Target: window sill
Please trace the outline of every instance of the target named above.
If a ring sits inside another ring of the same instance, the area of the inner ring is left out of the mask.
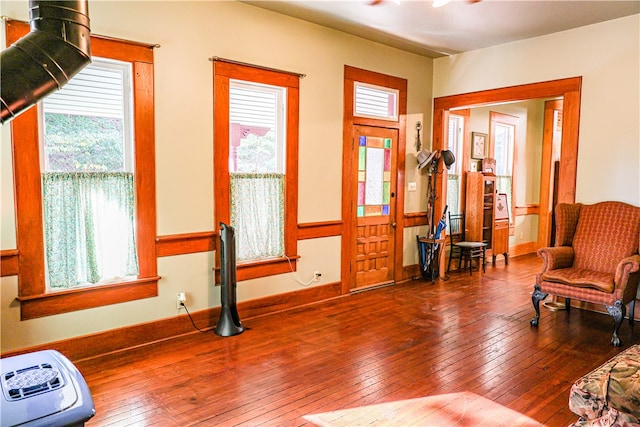
[[[52,292],[43,294],[20,296],[16,298],[21,303],[21,320],[26,320],[58,314],[103,306],[145,298],[158,296],[157,283],[160,277],[154,277],[138,279],[114,284]]]

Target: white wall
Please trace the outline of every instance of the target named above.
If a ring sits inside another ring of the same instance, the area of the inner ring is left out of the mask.
[[[216,56],[307,74],[300,86],[299,201],[299,223],[341,220],[343,70],[344,64],[408,79],[408,114],[429,124],[431,120],[432,60],[234,1],[90,1],[89,7],[92,31],[97,34],[162,45],[155,52],[156,164],[158,235],[164,235],[213,230],[213,151],[212,64],[208,58]],[[1,279],[1,350],[5,351],[178,315],[174,298],[177,292],[186,291],[191,312],[219,305],[219,289],[212,286],[213,253],[200,253],[158,259],[159,297],[26,321],[19,321],[16,276]],[[340,237],[299,241],[298,250],[300,257],[298,275],[306,282],[316,269],[322,272],[321,284],[340,281]],[[9,125],[0,129],[2,139],[1,206],[1,249],[15,249],[15,230]],[[238,283],[239,301],[302,289],[292,273]],[[28,20],[28,1],[2,1],[0,13],[15,19]],[[407,194],[406,205],[417,211],[421,210],[420,191]],[[414,133],[408,125],[407,157],[412,156]],[[415,251],[415,238],[405,243],[407,254]],[[406,167],[415,170],[415,162]]]
[[[576,198],[579,202],[592,203],[604,200],[617,200],[640,206],[640,71],[640,15],[636,15],[585,27],[434,60],[434,78],[433,93],[436,97],[578,76],[583,76],[579,140]]]

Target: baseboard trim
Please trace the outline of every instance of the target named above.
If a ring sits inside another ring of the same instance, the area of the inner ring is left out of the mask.
[[[403,266],[402,277],[402,282],[412,280],[419,279],[423,278],[421,276],[420,266],[418,264],[415,264],[411,265]]]
[[[536,252],[535,242],[527,242],[522,244],[514,245],[509,247],[509,257],[515,257],[530,254]]]
[[[198,332],[194,329],[186,314],[177,316],[72,338],[26,348],[3,352],[0,357],[7,357],[47,349],[57,350],[73,361],[85,360],[108,354],[155,343]],[[340,281],[330,284],[322,285],[291,292],[241,302],[236,305],[242,321],[248,320],[261,316],[275,313],[342,296]],[[220,307],[214,307],[191,313],[194,323],[202,330],[209,330],[214,329],[220,315]]]

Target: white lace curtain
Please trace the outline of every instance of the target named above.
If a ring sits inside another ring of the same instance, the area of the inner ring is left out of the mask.
[[[70,288],[138,274],[138,266],[135,242],[134,201],[134,178],[132,173],[118,172],[92,173],[78,173],[57,172],[42,174],[46,262],[48,274],[48,283],[51,288]]]
[[[235,228],[236,244],[236,256],[238,261],[243,261],[284,256],[284,189],[285,175],[276,173],[230,173],[231,226]]]
[[[452,214],[456,214],[460,213],[460,179],[459,175],[455,174],[448,174],[447,183],[447,199],[448,211]]]

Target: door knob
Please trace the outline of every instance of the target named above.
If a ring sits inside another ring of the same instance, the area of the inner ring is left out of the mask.
[[[396,222],[392,222],[394,223],[391,223],[391,227],[396,228],[396,224],[397,226]]]

